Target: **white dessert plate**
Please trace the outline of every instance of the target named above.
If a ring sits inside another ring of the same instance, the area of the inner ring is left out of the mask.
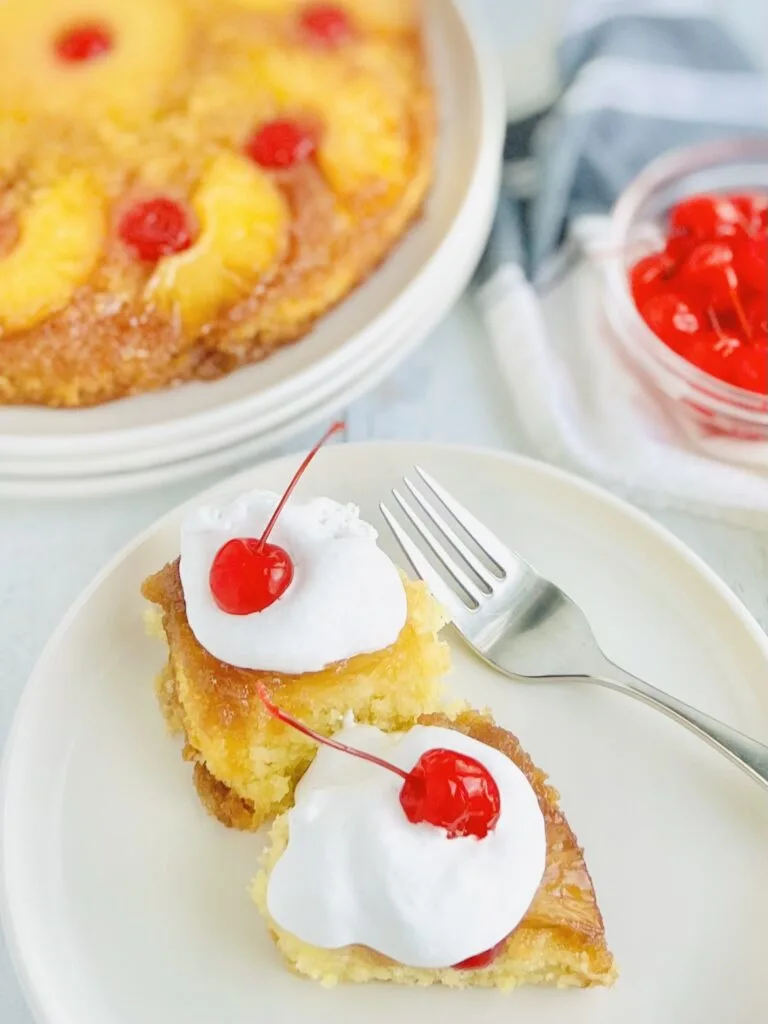
[[[440,144],[434,183],[424,216],[377,272],[299,343],[285,347],[270,358],[213,383],[192,384],[82,410],[0,407],[0,448],[4,460],[72,460],[82,463],[90,458],[113,457],[108,471],[118,470],[121,456],[143,452],[160,462],[166,447],[182,443],[184,459],[211,449],[211,437],[221,430],[229,430],[228,443],[245,438],[251,422],[268,429],[290,404],[339,379],[398,328],[400,323],[435,306],[445,310],[462,292],[489,229],[488,205],[497,190],[505,122],[505,94],[497,54],[484,32],[480,15],[468,0],[426,0],[427,28],[440,115]]]
[[[417,1023],[432,1015],[446,1024],[500,1024],[512,1019],[538,1024],[751,1024],[768,1016],[765,978],[766,864],[768,803],[765,792],[699,740],[640,704],[598,688],[516,684],[500,678],[455,643],[454,687],[514,731],[561,791],[563,808],[585,849],[621,977],[612,991],[523,990],[504,996],[494,991],[415,990],[379,985],[324,990],[285,971],[245,890],[257,866],[262,837],[228,831],[204,813],[193,791],[190,770],[164,729],[151,684],[163,661],[162,646],[143,634],[140,580],[176,555],[182,510],[175,510],[127,547],[79,598],[49,643],[24,693],[8,744],[2,782],[2,910],[10,948],[38,1024],[247,1024],[255,1021]],[[552,468],[503,454],[429,444],[334,446],[322,453],[301,485],[302,495],[325,494],[359,503],[365,516],[378,525],[377,503],[416,461],[432,472],[584,607],[606,652],[628,669],[768,741],[768,640],[731,592],[694,554],[648,518],[605,493]],[[229,494],[250,487],[283,488],[297,462],[293,458],[263,465],[215,489]],[[396,556],[384,532],[381,542]]]

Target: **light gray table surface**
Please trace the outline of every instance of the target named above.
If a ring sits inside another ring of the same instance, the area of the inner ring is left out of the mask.
[[[70,603],[114,552],[160,515],[230,471],[154,491],[96,501],[0,502],[0,747],[1,751],[20,692],[45,642]],[[468,443],[533,454],[520,430],[506,394],[495,372],[490,350],[470,300],[464,297],[421,349],[375,391],[345,410],[349,440],[405,439]],[[768,631],[768,534],[751,533],[678,513],[664,512],[656,517],[700,554],[738,595]],[[551,41],[561,0],[542,0],[533,12],[522,0],[474,0],[486,7],[515,54],[507,56],[510,95],[523,103],[545,94],[552,81]],[[32,1024],[0,938],[0,1024]],[[768,38],[768,7],[756,0],[736,0],[728,5],[728,15],[742,36]],[[299,437],[280,451],[299,450],[315,437]]]

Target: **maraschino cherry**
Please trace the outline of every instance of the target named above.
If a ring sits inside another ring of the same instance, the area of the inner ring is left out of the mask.
[[[89,22],[70,27],[59,34],[54,41],[54,47],[57,57],[61,60],[68,63],[82,63],[90,61],[102,56],[113,48],[112,34],[108,28],[102,24]]]
[[[319,743],[375,764],[396,774],[404,780],[398,798],[406,816],[413,824],[426,823],[444,829],[448,838],[473,836],[482,840],[494,828],[499,818],[501,801],[497,784],[487,769],[474,758],[445,748],[431,749],[422,754],[412,769],[408,772],[383,759],[319,734],[281,709],[271,699],[262,680],[258,681],[257,691],[269,714]]]
[[[640,308],[650,299],[654,298],[672,273],[674,269],[674,261],[664,252],[654,253],[640,259],[632,268],[630,274],[630,283],[632,292],[636,305]]]
[[[169,197],[158,196],[133,205],[125,212],[119,222],[117,230],[122,241],[144,262],[156,262],[163,257],[186,250],[192,243],[192,235],[187,214],[183,206]]]
[[[495,781],[484,766],[472,758],[447,749],[433,749],[424,753],[407,775],[400,794],[400,802],[407,817],[413,823],[425,822],[446,829],[449,838],[472,835],[483,839],[497,822],[500,810],[500,795]]]
[[[629,281],[634,300],[645,322],[668,347],[704,372],[725,382],[768,397],[766,354],[768,307],[768,195],[743,193],[727,195],[705,194],[687,197],[671,209],[668,221],[669,230],[663,250],[642,257],[630,270]]]
[[[501,952],[504,948],[507,942],[507,936],[490,949],[466,959],[455,965],[453,968],[463,970],[475,970],[482,969],[489,966]]]
[[[210,590],[217,605],[223,612],[233,615],[247,615],[264,611],[282,596],[293,581],[294,567],[288,552],[278,545],[268,543],[268,539],[282,511],[302,476],[319,450],[332,435],[343,429],[343,423],[335,422],[309,453],[297,470],[277,505],[260,538],[233,538],[221,547],[214,558],[209,575]]]
[[[650,296],[640,307],[641,313],[648,326],[674,350],[679,352],[695,336],[701,332],[700,319],[684,299],[674,293],[664,292]]]
[[[743,217],[745,226],[749,234],[753,236],[765,231],[768,227],[768,196],[755,194],[732,195],[731,200]]]
[[[314,134],[308,127],[290,119],[277,119],[263,123],[245,143],[245,152],[254,162],[267,169],[283,169],[303,162],[312,157],[316,149],[316,140]]]
[[[710,241],[696,245],[689,253],[679,270],[679,282],[685,288],[705,292],[711,305],[717,308],[727,307],[733,300],[739,282],[733,265],[734,259],[733,247],[728,242]]]
[[[354,35],[353,25],[346,11],[340,7],[329,3],[313,3],[304,8],[299,19],[302,32],[306,39],[314,45],[329,48],[334,48],[349,41]]]
[[[763,233],[763,237],[746,238],[734,247],[734,256],[733,265],[738,278],[747,286],[756,292],[765,291],[768,286],[768,241]]]
[[[744,217],[738,206],[729,197],[717,195],[701,194],[680,201],[673,209],[670,216],[670,226],[674,234],[686,235],[697,241],[705,241],[733,236],[744,224]]]

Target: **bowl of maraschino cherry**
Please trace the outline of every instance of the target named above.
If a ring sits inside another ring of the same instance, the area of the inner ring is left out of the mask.
[[[665,155],[648,166],[621,195],[612,215],[611,251],[606,269],[606,314],[625,356],[642,372],[691,439],[705,444],[720,438],[752,443],[747,455],[742,444],[724,448],[725,455],[768,463],[768,449],[754,442],[768,441],[768,137],[734,140],[685,148]]]

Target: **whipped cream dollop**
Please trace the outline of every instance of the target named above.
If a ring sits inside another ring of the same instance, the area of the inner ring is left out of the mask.
[[[418,968],[447,968],[495,946],[519,924],[535,896],[546,866],[545,822],[535,794],[524,774],[502,753],[461,733],[439,727],[416,726],[404,734],[388,735],[371,726],[351,725],[336,734],[337,739],[410,770],[423,752],[435,748],[449,748],[477,759],[493,775],[501,795],[501,812],[495,827],[483,840],[472,836],[448,838],[444,830],[425,823],[411,824],[398,801],[402,780],[390,771],[323,746],[296,789],[295,807],[289,812],[289,841],[285,851],[271,872],[267,891],[268,911],[279,926],[309,944],[328,949],[363,944],[401,963]]]
[[[357,507],[325,498],[314,499],[305,504],[287,503],[268,539],[286,550],[294,566],[294,578],[282,597],[262,611],[246,615],[232,615],[220,610],[212,595],[209,580],[211,566],[219,549],[232,538],[259,538],[279,500],[279,495],[264,491],[247,493],[225,507],[199,506],[187,515],[181,527],[180,574],[189,625],[200,644],[216,658],[238,667],[291,674],[318,671],[330,664],[358,655],[378,651],[395,642],[407,618],[406,595],[398,569],[378,546],[376,529],[361,519]]]

